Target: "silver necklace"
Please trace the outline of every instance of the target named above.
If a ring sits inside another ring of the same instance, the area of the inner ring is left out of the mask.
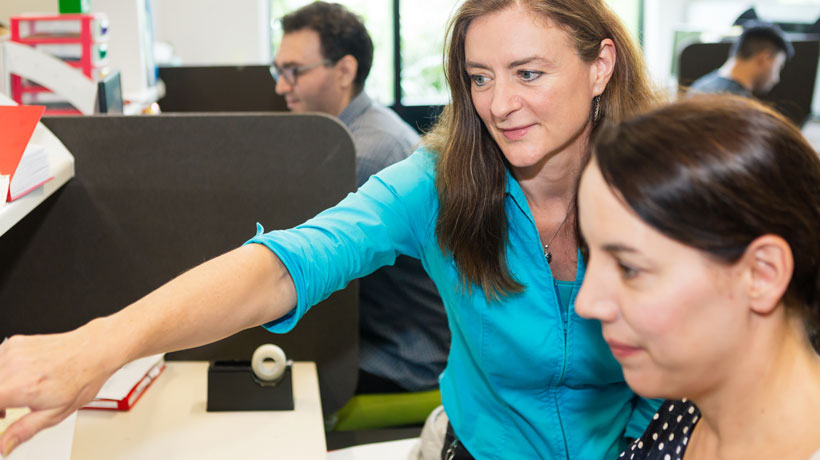
[[[551,263],[552,255],[549,250],[549,246],[553,240],[557,235],[567,220],[574,207],[574,201],[568,209],[566,216],[548,241],[544,246],[544,255],[548,263]]]

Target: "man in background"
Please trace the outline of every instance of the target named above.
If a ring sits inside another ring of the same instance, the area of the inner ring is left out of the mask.
[[[295,112],[321,112],[335,116],[350,130],[356,148],[357,180],[359,187],[373,174],[387,166],[405,158],[416,148],[420,140],[416,131],[398,117],[396,113],[372,101],[363,90],[373,60],[373,46],[370,36],[359,18],[338,4],[315,2],[281,18],[284,34],[271,68],[276,78],[276,92],[284,96],[289,109]],[[449,347],[450,335],[445,312],[435,286],[426,274],[418,260],[403,256],[397,259],[394,266],[383,268],[360,280],[360,363],[359,382],[356,393],[385,393],[428,390],[438,388],[438,376],[445,367]]]
[[[747,26],[730,51],[730,57],[720,68],[696,80],[690,87],[690,93],[712,93],[727,92],[749,97],[755,94],[767,94],[779,81],[781,72],[787,60],[794,56],[794,49],[778,26],[772,24],[756,23]]]

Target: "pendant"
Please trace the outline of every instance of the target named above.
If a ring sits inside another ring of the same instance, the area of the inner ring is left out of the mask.
[[[548,245],[545,245],[544,250],[544,255],[549,265],[550,262],[551,263],[552,256],[548,249]]]

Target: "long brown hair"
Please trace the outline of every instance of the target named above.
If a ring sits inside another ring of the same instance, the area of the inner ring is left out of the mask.
[[[451,92],[451,102],[444,110],[435,128],[425,139],[425,144],[438,152],[436,182],[439,201],[439,211],[436,229],[439,245],[452,255],[461,274],[463,286],[468,290],[474,284],[480,286],[488,299],[523,290],[522,285],[510,275],[506,260],[507,224],[505,210],[506,160],[477,114],[472,103],[470,82],[465,66],[465,35],[472,21],[479,17],[521,4],[565,30],[573,40],[576,52],[584,62],[592,62],[598,57],[601,41],[609,37],[614,42],[617,56],[612,76],[600,99],[599,118],[618,121],[647,109],[659,99],[647,76],[645,66],[639,50],[618,18],[601,0],[466,0],[450,22],[445,50],[445,76]],[[596,135],[599,124],[594,124],[591,136]]]
[[[757,102],[736,96],[699,95],[603,130],[592,149],[592,153],[606,182],[642,220],[670,238],[701,251],[722,262],[734,263],[743,255],[748,245],[761,235],[772,234],[782,237],[790,246],[794,259],[793,275],[783,299],[785,304],[800,311],[813,337],[820,313],[820,158],[795,127],[781,115]]]

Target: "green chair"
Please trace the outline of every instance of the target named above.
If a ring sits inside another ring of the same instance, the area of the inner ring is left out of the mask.
[[[441,404],[441,395],[439,389],[421,392],[384,394],[365,394],[353,396],[344,407],[337,412],[331,419],[328,428],[337,431],[350,431],[397,427],[417,424],[421,425],[432,411]]]

